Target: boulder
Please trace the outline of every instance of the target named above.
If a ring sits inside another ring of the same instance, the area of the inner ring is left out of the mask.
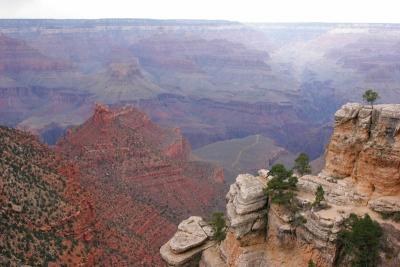
[[[192,266],[196,266],[200,255],[203,250],[215,244],[215,242],[210,239],[213,234],[213,228],[200,217],[196,216],[192,216],[178,224],[178,230],[170,240],[160,248],[160,253],[163,259],[167,262],[169,266],[177,266],[181,267]]]
[[[207,240],[208,236],[200,225],[199,223],[203,220],[201,217],[193,216],[183,221],[178,225],[178,230],[169,242],[171,250],[176,253],[184,252],[194,247],[200,246],[202,244]]]

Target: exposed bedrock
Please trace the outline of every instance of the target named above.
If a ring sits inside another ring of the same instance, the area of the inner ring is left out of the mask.
[[[343,229],[345,220],[353,213],[359,216],[367,214],[381,225],[383,232],[379,266],[396,267],[400,265],[400,223],[396,220],[400,213],[400,105],[379,105],[372,107],[355,104],[346,104],[335,114],[335,129],[326,152],[326,162],[324,170],[319,175],[305,175],[298,178],[297,189],[295,194],[296,212],[290,211],[286,207],[268,202],[263,190],[271,177],[267,170],[260,170],[257,176],[242,174],[237,176],[235,183],[231,185],[227,198],[226,214],[228,229],[225,240],[202,252],[200,263],[201,267],[222,266],[236,267],[261,266],[280,266],[284,267],[299,266],[307,266],[310,259],[319,267],[337,266],[338,249],[337,244],[338,233]],[[316,190],[320,185],[324,189],[324,200],[322,205],[313,206]],[[345,259],[340,266],[351,266],[350,259]],[[305,219],[300,224],[295,220],[300,216]]]
[[[390,195],[400,195],[400,189],[400,105],[377,105],[373,108],[354,103],[344,105],[335,115],[335,129],[326,152],[326,160],[325,173],[330,176],[339,178],[350,177],[354,180],[359,191],[373,196]]]

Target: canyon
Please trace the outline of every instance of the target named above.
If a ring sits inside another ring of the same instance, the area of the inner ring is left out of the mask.
[[[94,265],[153,266],[161,266],[161,260],[157,255],[158,248],[169,236],[178,222],[192,212],[206,216],[214,209],[220,209],[221,199],[217,197],[223,193],[224,176],[222,169],[207,163],[189,161],[190,147],[178,129],[164,129],[151,122],[148,116],[129,106],[113,110],[98,104],[95,108],[93,116],[80,126],[68,130],[64,138],[57,143],[56,151],[65,157],[75,161],[81,171],[81,186],[90,193],[96,215],[96,231],[92,238],[99,248],[105,248],[94,260]]]
[[[0,20],[0,56],[4,59],[0,68],[0,124],[30,131],[41,136],[41,140],[52,145],[64,134],[67,128],[81,124],[89,118],[96,101],[117,106],[132,103],[150,115],[151,119],[162,126],[179,127],[194,149],[217,142],[259,134],[272,139],[281,147],[292,153],[307,152],[313,159],[320,157],[331,133],[332,116],[338,107],[348,101],[359,101],[358,97],[365,88],[378,88],[383,102],[397,102],[400,98],[397,88],[399,69],[395,60],[399,54],[398,24],[250,24],[228,21],[108,19],[102,20]]]
[[[376,105],[372,108],[358,104],[344,104],[350,101],[359,101],[365,88],[375,88],[381,97],[377,103],[400,103],[399,81],[400,26],[396,24],[316,24],[244,23],[229,21],[125,19],[83,20],[0,20],[0,126],[0,132],[2,229],[14,229],[0,238],[3,247],[7,246],[9,252],[0,251],[0,264],[30,265],[57,264],[97,266],[163,266],[165,258],[172,265],[191,264],[192,259],[201,266],[304,266],[311,259],[319,266],[332,266],[336,260],[336,235],[350,213],[368,214],[384,228],[385,237],[394,250],[381,260],[384,266],[398,266],[399,225],[392,219],[399,215],[399,105]],[[301,152],[308,153],[315,167],[313,174],[298,177],[297,202],[307,223],[293,228],[288,211],[276,204],[269,205],[262,191],[272,177],[266,169],[279,162],[292,168],[293,160]],[[209,223],[212,212],[225,210],[229,229],[225,240],[216,245]],[[322,184],[328,208],[319,210],[311,208],[314,191]]]
[[[260,170],[256,176],[249,174],[240,174],[231,186],[226,198],[227,234],[222,242],[213,241],[212,234],[199,241],[194,238],[198,235],[195,231],[189,232],[190,236],[178,244],[185,249],[177,250],[175,244],[179,239],[180,228],[170,241],[163,245],[160,250],[162,256],[169,266],[193,266],[212,267],[235,266],[307,266],[311,261],[317,266],[352,266],[349,258],[339,262],[340,248],[337,241],[339,233],[344,229],[347,218],[353,214],[360,216],[367,214],[380,225],[383,230],[379,255],[379,266],[398,266],[400,262],[400,223],[393,216],[400,211],[399,168],[399,145],[400,105],[386,105],[366,106],[356,103],[350,103],[341,107],[335,114],[335,128],[326,151],[324,169],[317,175],[307,175],[299,176],[294,197],[298,210],[294,215],[285,205],[271,203],[264,191],[274,177],[266,170]],[[315,191],[321,185],[323,189],[325,201],[322,207],[318,208],[313,204]],[[193,223],[204,229],[206,225],[199,216]],[[191,217],[181,223],[186,224],[189,220],[197,217]],[[302,223],[296,223],[298,218],[302,218]]]
[[[173,233],[176,224],[191,213],[201,214],[205,217],[222,207],[222,199],[218,197],[224,192],[224,174],[221,168],[206,162],[200,162],[189,159],[191,152],[189,144],[178,129],[162,128],[151,122],[148,116],[131,106],[113,109],[97,103],[91,117],[82,125],[69,129],[61,140],[51,149],[26,132],[5,127],[1,128],[1,197],[2,229],[7,229],[7,235],[3,235],[0,240],[2,248],[0,261],[10,266],[46,264],[74,266],[81,264],[88,266],[161,266],[162,262],[157,252],[162,243]]]

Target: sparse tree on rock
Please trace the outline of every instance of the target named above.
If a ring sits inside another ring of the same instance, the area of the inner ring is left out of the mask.
[[[363,97],[363,100],[367,102],[371,105],[371,106],[373,110],[373,106],[376,100],[380,97],[378,93],[375,91],[371,89],[369,89],[365,91],[362,97]]]
[[[311,167],[309,163],[309,157],[308,155],[304,153],[300,153],[298,157],[295,160],[295,164],[293,168],[295,170],[302,176],[306,174],[310,174],[311,172]]]
[[[274,177],[268,182],[267,187],[264,191],[272,203],[288,206],[292,205],[294,194],[295,189],[296,191],[297,178],[293,174],[292,170],[287,170],[283,164],[277,164],[271,167],[269,174]]]

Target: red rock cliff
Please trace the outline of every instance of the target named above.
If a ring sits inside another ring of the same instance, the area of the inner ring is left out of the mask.
[[[350,177],[354,179],[360,192],[372,197],[376,196],[391,195],[395,195],[400,196],[400,105],[376,105],[373,110],[370,106],[365,106],[358,104],[347,104],[335,113],[335,129],[326,152],[326,159],[325,174],[336,177]]]
[[[158,254],[158,249],[174,231],[177,223],[189,214],[207,215],[217,206],[221,206],[221,173],[209,164],[189,162],[190,147],[179,131],[161,128],[151,122],[146,115],[131,107],[112,110],[102,105],[97,105],[93,116],[82,125],[70,130],[57,147],[57,151],[78,163],[82,172],[81,179],[82,186],[92,194],[96,216],[96,232],[93,238],[98,245],[99,252],[94,260],[95,264],[104,264],[110,266],[162,266],[163,264]]]

